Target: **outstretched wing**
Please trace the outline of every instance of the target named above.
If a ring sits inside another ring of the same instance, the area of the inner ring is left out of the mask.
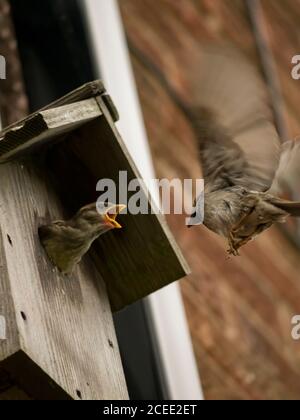
[[[281,143],[273,122],[266,88],[259,73],[240,52],[229,46],[209,46],[201,51],[197,59],[187,60],[186,64],[189,71],[188,89],[190,98],[188,114],[192,122],[199,141],[202,166],[206,183],[206,188],[210,191],[234,185],[244,186],[251,190],[263,192],[270,188],[279,163]]]
[[[285,195],[287,194],[294,199],[300,200],[299,188],[300,180],[300,141],[294,140],[283,143],[280,161],[278,169],[275,175],[274,181],[272,186],[270,192],[275,195]]]

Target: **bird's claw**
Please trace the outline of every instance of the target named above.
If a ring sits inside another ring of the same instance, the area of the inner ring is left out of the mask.
[[[237,247],[234,238],[234,236],[231,231],[229,237],[229,250],[228,248],[227,252],[230,257],[231,255],[236,256],[240,256],[239,250],[239,247]]]
[[[227,252],[229,256],[229,259],[231,255],[236,256],[240,256],[240,254],[238,250],[239,249],[236,249],[232,247],[230,247],[227,251]]]

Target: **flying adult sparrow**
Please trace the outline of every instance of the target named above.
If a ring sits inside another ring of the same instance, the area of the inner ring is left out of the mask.
[[[282,144],[274,125],[266,88],[256,70],[241,54],[231,47],[222,48],[211,46],[202,51],[200,58],[192,63],[189,84],[191,91],[189,105],[180,104],[191,123],[198,141],[205,186],[204,194],[196,202],[196,212],[191,216],[189,227],[202,223],[210,230],[226,238],[229,244],[228,254],[239,255],[239,249],[275,223],[284,223],[289,215],[300,217],[300,202],[289,201],[278,197],[275,187],[293,150],[298,148],[298,143],[290,142]],[[204,197],[204,208],[202,201]]]
[[[119,229],[122,227],[116,220],[117,215],[127,207],[125,205],[106,203],[100,203],[98,202],[87,205],[82,208],[68,221],[55,221],[50,224],[39,227],[39,237],[50,259],[58,268],[62,273],[67,274],[71,273],[95,240],[100,236],[113,229]]]

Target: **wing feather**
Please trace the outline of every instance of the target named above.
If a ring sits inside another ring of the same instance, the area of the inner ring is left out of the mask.
[[[189,109],[191,118],[200,146],[200,155],[207,189],[214,190],[228,186],[237,185],[244,186],[252,190],[263,192],[270,189],[279,164],[281,145],[279,137],[274,125],[266,87],[260,75],[256,69],[241,53],[231,46],[213,46],[203,48],[198,58],[187,59],[187,66],[190,71],[187,85],[189,92]]]
[[[292,216],[296,217],[300,217],[300,202],[295,202],[281,199],[272,197],[274,198],[271,200],[270,201],[273,205],[285,211],[291,215]]]

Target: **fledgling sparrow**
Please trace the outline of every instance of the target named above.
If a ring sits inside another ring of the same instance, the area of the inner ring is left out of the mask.
[[[49,257],[62,273],[67,274],[71,273],[76,265],[79,263],[83,256],[89,249],[93,242],[100,236],[113,229],[119,229],[122,227],[116,220],[117,215],[127,207],[125,205],[106,203],[92,203],[81,208],[70,220],[66,221],[59,220],[47,225],[39,227],[39,237]]]

